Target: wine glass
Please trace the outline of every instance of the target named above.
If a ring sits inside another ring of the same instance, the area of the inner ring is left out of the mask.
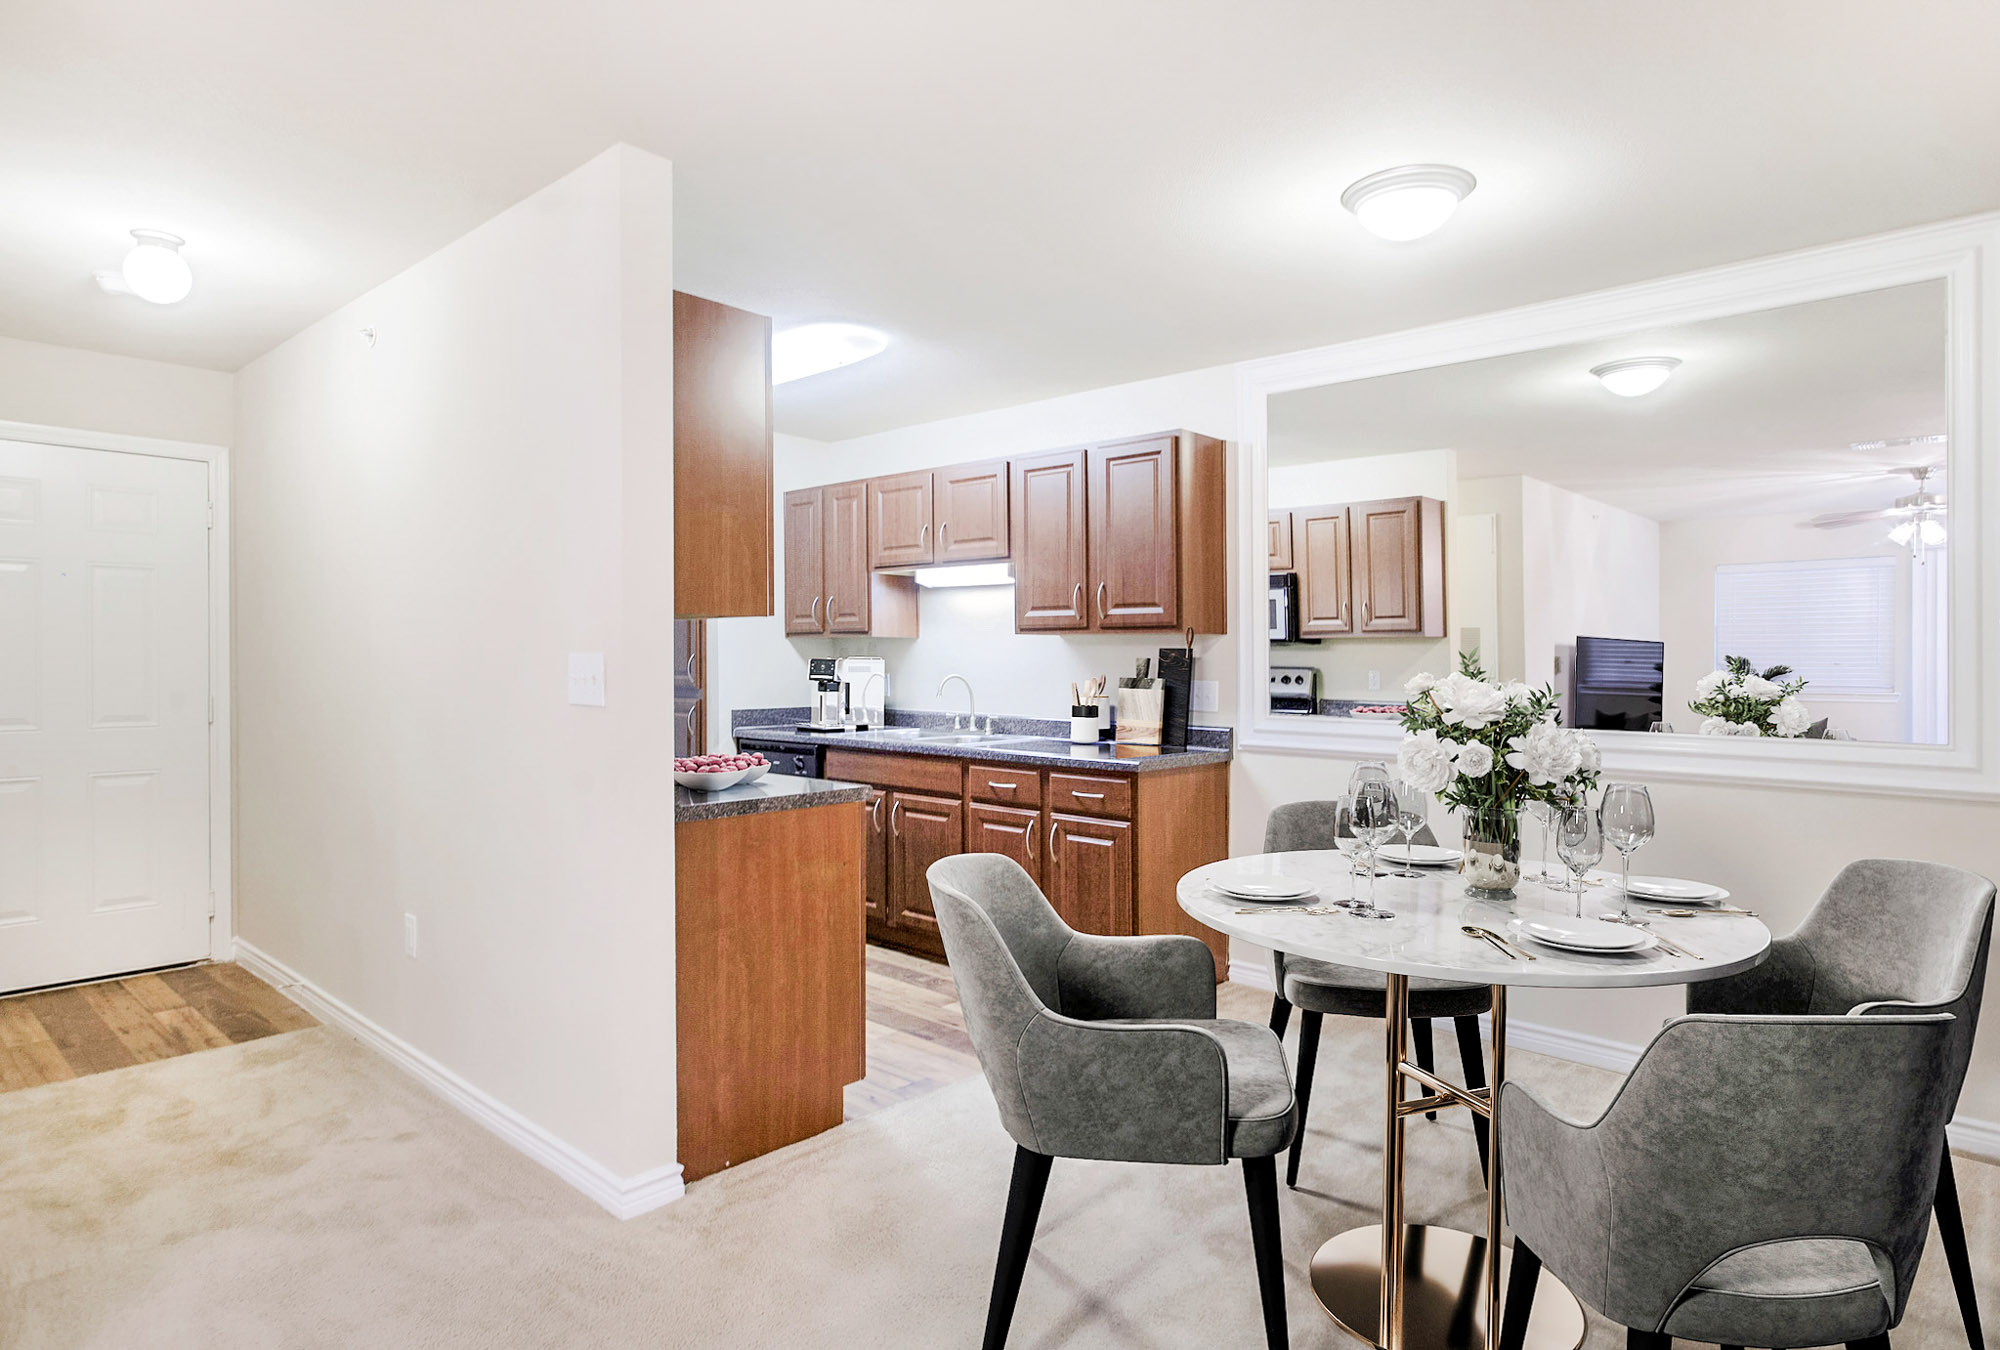
[[[1368,880],[1368,898],[1349,903],[1348,908],[1359,917],[1388,919],[1394,916],[1374,905],[1375,852],[1393,838],[1398,828],[1397,802],[1392,780],[1386,765],[1379,762],[1367,762],[1356,766],[1349,780],[1347,798],[1349,822],[1360,851]]]
[[[1604,841],[1597,813],[1579,801],[1556,812],[1553,823],[1558,856],[1573,874],[1573,880],[1562,889],[1574,889],[1578,896],[1577,909],[1581,918],[1585,874],[1602,860]]]
[[[1401,870],[1391,874],[1396,877],[1408,879],[1421,879],[1421,874],[1412,867],[1410,851],[1415,833],[1426,826],[1430,794],[1399,778],[1392,780],[1392,789],[1396,802],[1397,822],[1404,848],[1404,860]]]
[[[1550,832],[1554,809],[1550,802],[1531,799],[1524,804],[1529,815],[1540,825],[1540,851],[1537,878],[1545,884],[1550,880],[1546,864],[1549,856]]]
[[[1620,922],[1631,923],[1629,882],[1631,854],[1655,836],[1655,811],[1648,792],[1642,784],[1612,783],[1605,788],[1599,807],[1600,826],[1605,842],[1620,852],[1623,868],[1619,913],[1614,918]]]

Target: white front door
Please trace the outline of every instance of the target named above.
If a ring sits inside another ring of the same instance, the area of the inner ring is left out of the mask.
[[[199,959],[209,952],[209,626],[208,467],[201,462],[0,440],[0,993]]]

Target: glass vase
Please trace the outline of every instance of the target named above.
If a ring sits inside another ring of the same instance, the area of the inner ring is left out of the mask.
[[[1464,876],[1467,882],[1466,893],[1470,898],[1493,901],[1509,901],[1515,897],[1515,887],[1520,879],[1521,835],[1518,810],[1515,806],[1487,806],[1463,811]]]

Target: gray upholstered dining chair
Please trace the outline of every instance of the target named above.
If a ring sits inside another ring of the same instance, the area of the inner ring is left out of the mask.
[[[1287,1161],[1286,1184],[1297,1184],[1323,1017],[1328,1014],[1381,1019],[1386,1012],[1386,976],[1381,973],[1273,952],[1277,992],[1270,1027],[1282,1037],[1294,1006],[1302,1011],[1296,1089],[1299,1123]],[[1434,1071],[1432,1019],[1453,1018],[1466,1084],[1474,1089],[1485,1085],[1483,1050],[1477,1018],[1492,1006],[1489,986],[1417,977],[1410,980],[1412,1050],[1420,1068]],[[1300,801],[1275,807],[1266,822],[1265,852],[1334,850],[1341,836],[1351,837],[1340,802]],[[1487,1169],[1487,1121],[1474,1114],[1473,1125],[1483,1176]],[[1427,824],[1412,836],[1413,843],[1435,846],[1436,838]]]
[[[1946,1068],[1947,1120],[1954,1109],[1969,1065],[1981,1004],[1995,911],[1995,884],[1982,876],[1947,865],[1920,861],[1875,859],[1854,862],[1842,869],[1796,932],[1773,942],[1767,961],[1747,972],[1687,987],[1690,1013],[1790,1015],[1844,1013],[1857,1008],[1948,1012],[1955,1017],[1949,1038]],[[1984,1346],[1964,1226],[1948,1147],[1941,1146],[1935,1213],[1969,1343],[1974,1350]]]
[[[1208,946],[1191,936],[1107,937],[1077,933],[1065,924],[1023,868],[1000,854],[966,854],[938,860],[927,872],[936,914],[970,1037],[1017,1152],[984,1339],[985,1350],[1000,1350],[1006,1339],[1054,1157],[1217,1166],[1242,1159],[1266,1337],[1273,1350],[1288,1344],[1274,1156],[1292,1140],[1296,1116],[1282,1046],[1263,1026],[1216,1018],[1215,967]]]
[[[1593,1123],[1567,1119],[1515,1082],[1502,1092],[1501,1187],[1516,1240],[1502,1326],[1501,1350],[1522,1346],[1540,1269],[1545,1264],[1577,1297],[1627,1329],[1628,1350],[1668,1350],[1672,1339],[1785,1349],[1846,1343],[1852,1350],[1889,1350],[1889,1332],[1903,1316],[1925,1240],[1948,1106],[1944,1072],[1956,1019],[1930,1014],[1831,1017],[1685,1017],[1669,1023],[1650,1045],[1610,1106]]]

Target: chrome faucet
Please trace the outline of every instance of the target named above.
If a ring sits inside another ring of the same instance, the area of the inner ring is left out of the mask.
[[[857,720],[865,721],[868,708],[872,705],[868,704],[868,694],[873,682],[878,680],[882,681],[886,691],[886,677],[884,673],[877,671],[871,673],[863,683],[861,687],[859,716]],[[885,705],[882,720],[886,723],[886,707]]]
[[[976,730],[976,706],[974,692],[970,682],[962,674],[952,673],[944,677],[937,689],[937,694],[941,696],[949,683],[956,680],[965,687],[968,698],[968,717],[974,720],[974,730]],[[952,728],[957,731],[961,726],[959,715],[953,714]]]

